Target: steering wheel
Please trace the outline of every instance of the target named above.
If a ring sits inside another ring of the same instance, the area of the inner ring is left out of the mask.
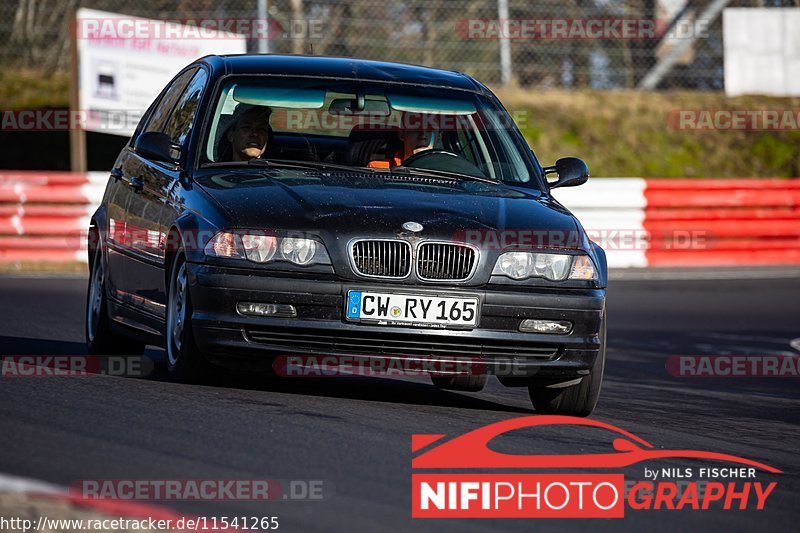
[[[403,166],[417,166],[420,168],[428,168],[420,165],[415,165],[418,161],[423,160],[432,156],[436,155],[451,156],[449,157],[459,158],[458,154],[442,149],[427,149],[412,155],[403,161]]]
[[[403,166],[423,169],[455,172],[478,177],[486,177],[484,173],[477,167],[464,157],[449,151],[441,149],[429,149],[414,154],[402,162]]]

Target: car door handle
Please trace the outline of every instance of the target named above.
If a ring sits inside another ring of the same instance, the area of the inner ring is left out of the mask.
[[[121,168],[117,167],[119,168],[113,168],[110,173],[110,177],[114,178],[115,182],[122,178],[124,174]]]
[[[132,187],[136,193],[140,192],[144,186],[144,182],[142,178],[133,176],[128,182],[128,185]]]

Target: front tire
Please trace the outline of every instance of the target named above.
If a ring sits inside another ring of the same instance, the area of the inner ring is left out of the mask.
[[[85,329],[85,338],[87,350],[90,355],[142,355],[145,348],[144,343],[129,339],[115,333],[112,329],[108,315],[108,305],[105,288],[107,269],[104,259],[102,246],[98,245],[93,255],[87,294]]]
[[[167,307],[167,319],[165,340],[167,371],[169,378],[175,381],[192,383],[205,381],[210,373],[210,365],[196,345],[192,326],[192,308],[188,280],[187,265],[183,254],[177,253],[173,261],[169,279]]]
[[[593,412],[599,397],[604,373],[606,345],[606,321],[605,316],[602,321],[599,334],[600,344],[598,354],[589,374],[581,379],[580,383],[564,387],[557,387],[533,384],[528,387],[531,400],[536,411],[543,414],[555,414],[585,417]]]

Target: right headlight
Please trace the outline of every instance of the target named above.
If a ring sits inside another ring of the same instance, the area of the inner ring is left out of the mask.
[[[592,280],[597,279],[597,272],[590,257],[586,255],[575,255],[529,252],[514,251],[501,254],[496,263],[492,273],[496,275],[503,275],[516,280],[521,280],[534,277],[543,278],[552,281],[562,281],[567,279],[580,280]]]
[[[313,260],[316,252],[317,245],[314,240],[302,238],[283,238],[281,245],[281,252],[286,259],[296,264],[304,265]]]

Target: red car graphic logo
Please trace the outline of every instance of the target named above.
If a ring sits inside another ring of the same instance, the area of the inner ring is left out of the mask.
[[[567,416],[544,415],[522,417],[490,424],[451,439],[417,455],[412,461],[412,468],[417,469],[537,468],[619,468],[650,460],[669,458],[703,459],[736,463],[758,468],[771,473],[781,473],[781,471],[765,464],[734,455],[698,450],[660,450],[641,438],[625,430],[604,422]],[[522,455],[498,453],[487,446],[491,440],[507,432],[523,428],[553,425],[585,426],[605,429],[615,433],[612,444],[615,452],[611,453]],[[417,452],[444,438],[445,434],[414,434],[412,438],[412,452]]]

